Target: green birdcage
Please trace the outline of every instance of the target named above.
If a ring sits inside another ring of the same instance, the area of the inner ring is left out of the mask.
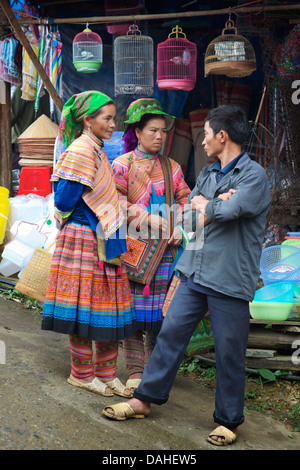
[[[96,33],[92,32],[89,28],[87,23],[86,28],[83,32],[76,35],[73,41],[73,63],[77,71],[83,73],[93,73],[98,72],[102,64],[103,60],[103,45],[101,37]]]

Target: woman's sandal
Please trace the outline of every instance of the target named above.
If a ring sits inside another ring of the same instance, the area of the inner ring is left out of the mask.
[[[108,382],[106,382],[106,384],[116,395],[128,398],[132,397],[132,392],[125,386],[122,383],[118,378],[116,378],[112,381]],[[128,394],[125,394],[125,390],[129,391],[128,392]]]
[[[219,446],[224,446],[232,444],[237,438],[237,435],[233,432],[227,428],[223,426],[219,426],[211,432],[207,438],[208,441],[213,444]],[[214,435],[217,439],[212,439]],[[216,440],[219,438],[221,438],[221,440]]]
[[[141,419],[146,417],[146,415],[144,414],[136,414],[132,407],[126,402],[125,402],[114,405],[105,407],[102,412],[106,417],[117,420],[125,420],[131,418],[139,418]],[[114,414],[109,412],[108,409],[112,409],[114,412]]]
[[[141,379],[128,379],[126,383],[126,388],[131,389],[129,390],[133,392],[139,385],[141,381]]]
[[[84,383],[74,380],[71,375],[67,380],[68,383],[77,387],[82,388],[88,391],[96,393],[106,397],[110,397],[115,395],[114,394],[110,387],[105,383],[101,382],[96,376],[91,383]]]

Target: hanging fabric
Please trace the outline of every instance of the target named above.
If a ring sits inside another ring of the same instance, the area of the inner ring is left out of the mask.
[[[22,70],[22,94],[21,98],[25,100],[31,101],[35,101],[36,91],[37,71],[30,58],[25,48],[23,46]],[[31,46],[37,57],[39,56],[39,45],[34,43],[32,34],[26,34],[28,40]]]
[[[230,80],[216,78],[215,82],[216,92],[217,105],[228,104],[241,107],[245,112],[248,117],[251,102],[252,94],[252,88],[250,85],[243,83],[230,81]]]
[[[60,38],[60,34],[57,26],[52,26],[50,45],[49,73],[50,78],[52,83],[60,97],[62,98],[63,94],[62,81],[62,43]],[[51,97],[50,99],[50,116],[53,120],[54,110],[54,103]]]
[[[46,47],[46,53],[45,50],[46,41],[49,41],[48,34],[48,28],[46,25],[43,29],[42,35],[40,39],[39,55],[38,57],[40,62],[44,69],[46,64],[48,51],[48,47]],[[35,105],[34,107],[35,111],[35,120],[37,117],[39,106],[40,97],[42,92],[43,87],[43,83],[38,73],[37,75],[36,84]]]
[[[1,78],[6,81],[14,85],[20,85],[22,82],[22,77],[21,70],[18,68],[16,60],[20,43],[15,38],[11,37],[6,37],[2,43],[1,58]]]

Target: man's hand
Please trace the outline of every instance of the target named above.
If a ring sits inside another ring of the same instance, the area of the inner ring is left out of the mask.
[[[209,201],[209,200],[204,197],[204,196],[200,194],[201,195],[195,196],[191,199],[191,208],[200,212],[203,211],[205,211],[206,206]]]
[[[224,193],[218,195],[218,198],[224,201],[225,201],[229,200],[236,191],[235,189],[230,189],[228,192]]]
[[[201,195],[195,196],[191,199],[191,206],[192,210],[195,210],[199,212],[198,219],[198,229],[202,228],[211,222],[207,219],[206,212],[206,205],[208,204],[209,200],[204,197],[204,196],[200,194]]]

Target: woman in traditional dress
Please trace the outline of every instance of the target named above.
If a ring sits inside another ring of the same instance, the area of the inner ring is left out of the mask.
[[[130,279],[131,290],[135,309],[137,332],[130,338],[126,338],[123,343],[125,361],[129,376],[126,386],[132,391],[139,385],[143,371],[152,351],[163,320],[162,309],[172,271],[172,266],[178,256],[185,233],[182,226],[182,211],[187,201],[190,190],[185,182],[180,165],[171,159],[165,165],[166,157],[162,157],[159,153],[166,140],[167,134],[174,126],[175,118],[165,113],[157,100],[150,98],[135,100],[127,109],[127,119],[124,123],[124,145],[125,154],[115,159],[112,164],[115,176],[116,185],[120,198],[123,209],[127,214],[128,232],[132,229],[140,230],[140,235],[150,232],[164,238],[168,238],[168,243],[163,256],[156,268],[155,273],[149,286],[145,286]],[[168,205],[175,207],[172,219],[174,229],[168,233]],[[163,176],[167,170],[168,178]],[[171,197],[169,191],[170,187],[172,191]]]
[[[52,177],[54,193],[55,215],[61,229],[53,255],[43,313],[42,329],[68,334],[71,359],[71,371],[68,383],[105,396],[117,395],[130,397],[131,393],[116,376],[116,365],[118,353],[118,342],[134,334],[135,316],[131,293],[126,271],[120,260],[120,255],[126,251],[126,235],[124,227],[124,216],[120,207],[111,166],[103,150],[103,139],[110,139],[115,126],[116,109],[112,100],[107,96],[97,91],[87,91],[72,96],[63,107],[61,122],[59,127],[60,137],[67,148],[58,159]]]

